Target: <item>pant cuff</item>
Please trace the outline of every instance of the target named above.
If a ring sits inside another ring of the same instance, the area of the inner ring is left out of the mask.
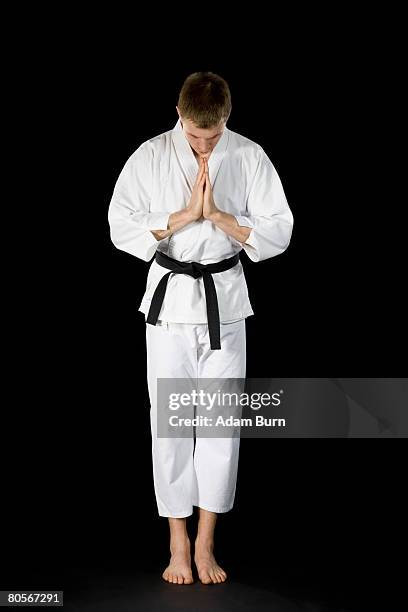
[[[216,513],[224,513],[229,511],[233,508],[233,504],[232,504],[228,506],[218,507],[210,506],[204,503],[195,503],[194,501],[193,506],[199,507],[205,510]]]
[[[193,509],[192,507],[190,511],[186,510],[185,512],[174,512],[170,513],[169,511],[163,510],[164,511],[160,510],[158,512],[160,517],[171,518],[185,518],[192,515],[193,513]]]

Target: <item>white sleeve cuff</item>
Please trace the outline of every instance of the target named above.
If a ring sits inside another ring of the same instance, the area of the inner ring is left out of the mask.
[[[159,212],[157,213],[149,213],[146,217],[146,229],[153,230],[164,230],[168,229],[168,223],[169,217],[171,213],[165,213]]]
[[[141,246],[142,254],[142,258],[146,261],[150,261],[155,254],[157,248],[161,241],[156,239],[154,235],[149,231],[147,231],[143,239],[143,245]]]
[[[240,243],[243,249],[246,253],[249,258],[254,262],[259,262],[260,258],[259,243],[256,235],[256,231],[253,229],[245,242]]]
[[[254,226],[253,222],[248,217],[240,215],[234,215],[239,225],[245,227],[253,228]]]

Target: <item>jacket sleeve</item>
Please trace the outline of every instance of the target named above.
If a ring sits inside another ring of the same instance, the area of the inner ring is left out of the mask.
[[[246,215],[234,215],[239,225],[252,228],[251,232],[245,243],[240,243],[251,260],[257,262],[279,255],[288,247],[291,237],[293,226],[293,215],[288,205],[281,181],[275,168],[265,152],[260,147],[260,156],[247,200]]]
[[[153,257],[160,242],[153,235],[150,230],[167,230],[170,213],[166,212],[150,212],[150,204],[153,191],[153,152],[146,141],[130,157],[125,164],[116,182],[109,207],[108,216],[111,240],[116,247],[147,262]]]

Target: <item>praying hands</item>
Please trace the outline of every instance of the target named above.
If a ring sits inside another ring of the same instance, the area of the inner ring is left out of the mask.
[[[251,232],[251,228],[240,226],[237,221],[234,215],[224,212],[217,207],[214,199],[209,174],[208,159],[204,158],[200,158],[199,167],[191,198],[187,207],[170,215],[167,229],[151,231],[158,241],[168,237],[186,225],[192,222],[203,218],[210,221],[227,234],[242,243],[246,241]]]

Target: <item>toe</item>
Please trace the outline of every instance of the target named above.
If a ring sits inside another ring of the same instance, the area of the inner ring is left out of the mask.
[[[172,580],[172,575],[170,571],[168,570],[166,570],[165,575],[164,577],[166,581],[171,582]]]
[[[179,584],[183,584],[183,577],[182,575],[178,575],[177,579],[177,583]]]
[[[202,583],[207,584],[211,583],[211,578],[208,572],[202,572],[200,575],[200,579]]]

